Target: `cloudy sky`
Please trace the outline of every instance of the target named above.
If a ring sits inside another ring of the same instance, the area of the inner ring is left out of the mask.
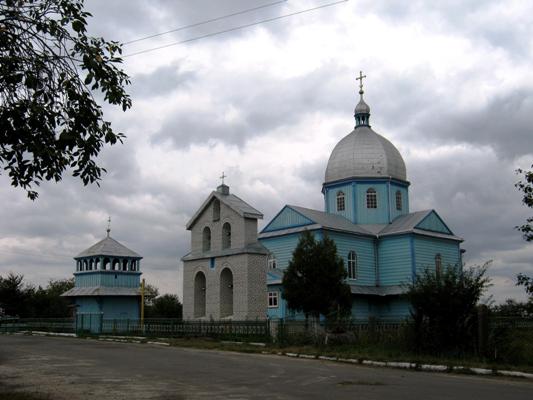
[[[108,171],[100,186],[85,187],[69,175],[59,184],[43,184],[38,200],[31,202],[22,191],[11,187],[5,175],[0,176],[0,276],[12,272],[24,274],[28,282],[45,285],[48,280],[70,277],[75,267],[72,257],[104,237],[109,214],[112,219],[112,236],[145,257],[142,266],[145,278],[165,293],[181,293],[180,257],[188,252],[189,234],[184,225],[218,182],[223,170],[232,191],[264,213],[263,227],[285,203],[323,209],[321,187],[329,154],[337,142],[353,129],[353,109],[357,100],[355,74],[362,69],[366,75],[365,98],[372,110],[372,128],[393,142],[405,158],[409,182],[411,210],[435,208],[457,235],[463,237],[467,266],[493,260],[490,272],[494,284],[490,291],[497,302],[509,297],[524,299],[523,290],[513,286],[517,272],[533,273],[533,244],[524,243],[516,229],[532,212],[521,205],[514,170],[533,164],[533,23],[533,3],[529,1],[451,0],[445,2],[376,0],[350,0],[333,6],[125,58],[123,67],[133,80],[129,89],[134,107],[126,113],[107,106],[104,114],[117,130],[128,135],[124,144],[104,149],[98,160]],[[95,15],[89,22],[90,33],[125,42],[270,3],[275,0],[87,1],[87,8]],[[290,0],[244,14],[126,45],[125,55],[329,4],[333,0]]]

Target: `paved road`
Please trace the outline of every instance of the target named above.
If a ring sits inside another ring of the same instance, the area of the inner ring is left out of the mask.
[[[123,343],[101,342],[83,339],[0,335],[0,383],[51,394],[53,399],[156,399],[161,400],[186,399],[388,399],[426,400],[431,399],[508,400],[533,398],[533,383],[528,381],[486,377],[416,372],[391,369],[371,368],[323,361],[298,359],[266,355],[256,355]]]

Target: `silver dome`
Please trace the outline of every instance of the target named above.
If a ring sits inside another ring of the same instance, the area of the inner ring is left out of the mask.
[[[363,125],[357,127],[337,144],[332,152],[327,165],[325,176],[325,183],[327,183],[355,177],[390,177],[406,181],[406,168],[402,156],[393,144],[385,138],[373,131],[369,126]]]

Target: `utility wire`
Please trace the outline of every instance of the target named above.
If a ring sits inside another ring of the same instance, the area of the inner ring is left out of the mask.
[[[202,39],[215,36],[221,34],[239,30],[269,22],[275,21],[297,15],[313,11],[320,9],[337,5],[341,3],[347,2],[349,0],[341,0],[311,8],[302,10],[288,14],[283,15],[258,21],[253,23],[246,24],[231,28],[202,35],[176,42],[165,45],[147,49],[125,55],[122,58],[130,57],[154,51]]]
[[[156,37],[183,30],[203,25],[225,19],[244,14],[265,8],[271,7],[279,4],[287,2],[289,0],[281,0],[278,1],[247,9],[229,14],[217,17],[203,21],[187,25],[163,32],[143,37],[133,40],[122,43],[124,45],[126,45],[149,39]]]

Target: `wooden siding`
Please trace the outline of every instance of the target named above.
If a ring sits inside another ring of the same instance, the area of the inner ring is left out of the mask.
[[[140,285],[140,274],[132,274],[116,272],[88,272],[86,273],[80,273],[75,276],[75,287],[95,287],[99,286],[112,287],[121,287],[138,288]]]
[[[378,247],[379,273],[379,282],[381,286],[393,285],[397,285],[410,282],[412,278],[412,263],[410,243],[410,239],[408,235],[387,237],[380,240]]]
[[[269,292],[278,292],[278,307],[274,308],[269,308],[267,302],[267,314],[269,319],[285,318],[286,314],[286,303],[283,299],[281,295],[282,289],[281,285],[269,285],[267,289],[267,297]],[[268,297],[267,300],[268,302]]]
[[[370,315],[370,308],[369,299],[362,297],[354,297],[352,301],[351,318],[359,320],[367,320]]]
[[[327,232],[329,236],[335,243],[337,247],[337,254],[343,258],[346,270],[348,266],[348,255],[349,251],[355,251],[357,255],[357,261],[358,275],[357,279],[348,281],[359,285],[370,286],[375,285],[375,263],[374,240],[370,238],[363,238],[347,234],[336,232]]]
[[[402,215],[409,213],[409,205],[408,192],[408,188],[397,185],[398,184],[391,183],[390,188],[390,203],[391,217],[391,221]],[[399,189],[402,195],[402,209],[397,211],[396,206],[396,193]]]
[[[140,296],[136,297],[111,297],[102,299],[102,303],[103,319],[138,319],[140,316]]]
[[[437,214],[433,211],[420,222],[416,227],[416,228],[424,230],[432,231],[441,233],[452,234],[452,233],[447,227]]]
[[[426,237],[419,235],[415,235],[414,242],[416,265],[416,273],[419,274],[421,273],[427,268],[435,271],[435,254],[441,254],[442,262],[442,267],[455,266],[460,266],[460,248],[459,243],[443,239]]]
[[[287,206],[285,206],[282,210],[263,230],[263,232],[267,232],[298,226],[310,225],[314,222]]]
[[[295,234],[286,235],[272,238],[268,238],[260,239],[260,243],[265,247],[275,256],[277,263],[277,269],[287,269],[289,262],[292,258],[292,254],[298,242],[300,237],[300,233],[293,233]]]
[[[356,185],[357,213],[355,221],[359,224],[383,224],[389,222],[389,214],[387,190],[388,182],[377,182],[375,183],[359,183]],[[377,195],[377,209],[370,209],[366,207],[366,193],[369,188],[375,188]]]
[[[327,188],[325,197],[326,205],[326,212],[333,214],[340,215],[354,222],[354,186],[350,183],[343,186],[336,187],[332,188]],[[343,192],[345,196],[345,211],[337,211],[337,203],[336,198],[339,191]]]

